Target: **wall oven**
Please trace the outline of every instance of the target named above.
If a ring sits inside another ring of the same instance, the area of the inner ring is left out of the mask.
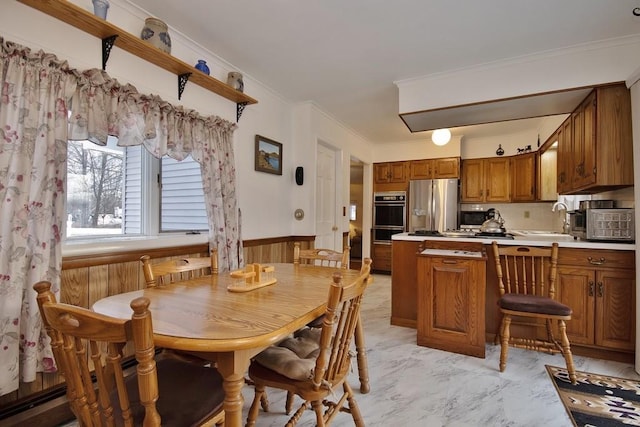
[[[391,235],[404,232],[406,229],[406,192],[396,191],[392,192],[374,192],[373,232],[373,241],[376,243],[391,243]]]

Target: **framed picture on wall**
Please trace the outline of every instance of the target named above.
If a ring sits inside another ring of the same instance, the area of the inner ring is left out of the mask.
[[[282,175],[282,144],[260,135],[255,135],[255,170],[278,175]]]

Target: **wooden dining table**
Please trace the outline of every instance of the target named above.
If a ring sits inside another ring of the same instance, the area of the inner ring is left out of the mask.
[[[155,346],[189,352],[216,363],[217,367],[224,379],[224,393],[225,426],[242,426],[243,398],[241,392],[251,358],[270,345],[276,343],[324,313],[333,273],[341,273],[345,285],[359,277],[359,271],[335,268],[277,263],[269,265],[274,267],[275,284],[245,292],[232,292],[226,288],[234,283],[229,273],[201,277],[168,285],[114,295],[97,301],[92,308],[96,312],[120,318],[131,318],[130,302],[135,298],[142,296],[149,298]]]

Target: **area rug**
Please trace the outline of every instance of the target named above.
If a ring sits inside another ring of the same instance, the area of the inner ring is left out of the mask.
[[[570,417],[576,427],[587,427],[592,426],[603,427],[626,426],[640,426],[640,381],[628,379],[577,371],[577,385],[572,385],[568,377],[566,368],[562,368],[546,365],[547,370]]]

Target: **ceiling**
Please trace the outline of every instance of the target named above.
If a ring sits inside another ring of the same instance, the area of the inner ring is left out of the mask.
[[[633,9],[640,7],[640,0],[542,0],[530,1],[494,0],[459,2],[447,0],[281,0],[192,0],[185,2],[170,0],[130,0],[230,63],[240,71],[274,90],[292,102],[312,101],[328,114],[369,141],[379,143],[424,139],[424,133],[412,133],[399,116],[396,81],[444,73],[513,58],[610,39],[640,34],[640,17],[634,16]],[[450,110],[423,115],[423,122],[415,128],[431,129],[456,122],[470,111]],[[453,128],[453,133],[468,136],[473,131],[486,132],[482,126]],[[535,107],[539,114],[548,115],[556,111],[545,111],[544,104]],[[503,120],[498,114],[491,120]]]

